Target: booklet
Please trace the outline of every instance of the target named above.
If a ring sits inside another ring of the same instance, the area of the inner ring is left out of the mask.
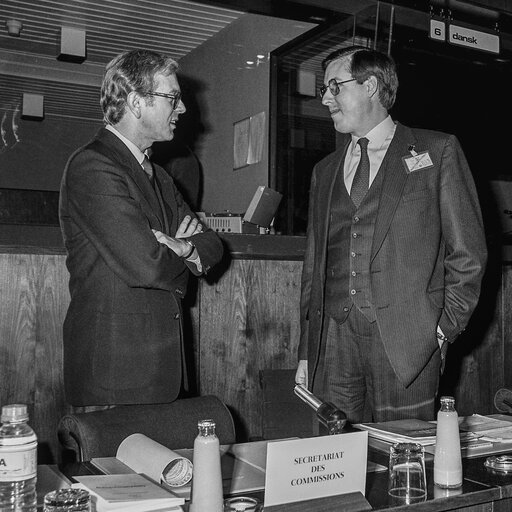
[[[88,475],[72,477],[79,483],[74,483],[72,487],[86,489],[91,495],[95,503],[97,512],[120,511],[127,512],[131,511],[146,512],[160,510],[181,510],[180,505],[184,504],[184,499],[176,496],[172,492],[156,483],[144,475],[133,473],[120,475]]]
[[[418,443],[424,446],[435,444],[436,436],[436,424],[425,421],[416,419],[404,419],[385,422],[373,423],[365,423],[355,424],[354,427],[368,431],[368,436],[373,437],[390,442],[413,442]]]

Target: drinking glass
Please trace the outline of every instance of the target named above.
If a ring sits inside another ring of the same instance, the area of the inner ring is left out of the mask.
[[[44,512],[91,512],[91,499],[88,491],[83,489],[67,488],[52,491],[46,494],[44,498]]]
[[[250,497],[241,497],[237,497],[229,498],[224,501],[224,512],[262,512],[263,509],[261,508],[260,503],[257,499]]]
[[[424,448],[420,444],[414,443],[397,443],[390,447],[389,472],[389,480],[388,493],[397,503],[409,504],[414,502],[426,500],[426,483],[424,457]]]

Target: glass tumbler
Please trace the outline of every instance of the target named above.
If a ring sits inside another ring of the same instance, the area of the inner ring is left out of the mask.
[[[243,497],[237,497],[229,498],[224,501],[224,512],[262,512],[263,508],[261,507],[260,503],[257,499],[250,497]]]
[[[44,498],[44,512],[91,512],[91,498],[88,492],[84,489],[68,488],[61,489],[52,491],[46,494]]]
[[[389,480],[388,493],[392,497],[399,503],[408,504],[426,500],[426,482],[424,458],[424,448],[420,444],[414,443],[397,443],[390,447],[389,472]]]

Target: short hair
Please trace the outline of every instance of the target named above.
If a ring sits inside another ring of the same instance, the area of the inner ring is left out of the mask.
[[[391,56],[384,53],[361,46],[354,45],[345,48],[339,49],[329,54],[322,62],[322,67],[324,71],[331,62],[342,59],[348,58],[348,68],[352,77],[356,79],[358,83],[362,83],[371,76],[375,76],[378,83],[378,89],[379,99],[383,107],[390,110],[394,104],[399,83],[395,63]]]
[[[176,73],[178,68],[177,62],[171,58],[150,50],[137,49],[125,52],[112,59],[107,65],[101,88],[100,104],[104,115],[105,122],[109,124],[117,124],[124,115],[129,93],[135,91],[144,96],[154,91],[154,79],[157,74],[168,76]],[[154,98],[148,98],[149,105]]]

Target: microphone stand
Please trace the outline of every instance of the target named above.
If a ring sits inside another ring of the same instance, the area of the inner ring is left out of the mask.
[[[307,388],[300,384],[296,384],[294,388],[294,393],[314,410],[318,419],[323,425],[327,427],[329,435],[332,435],[341,433],[347,421],[345,413],[329,402],[323,402],[310,392]]]

